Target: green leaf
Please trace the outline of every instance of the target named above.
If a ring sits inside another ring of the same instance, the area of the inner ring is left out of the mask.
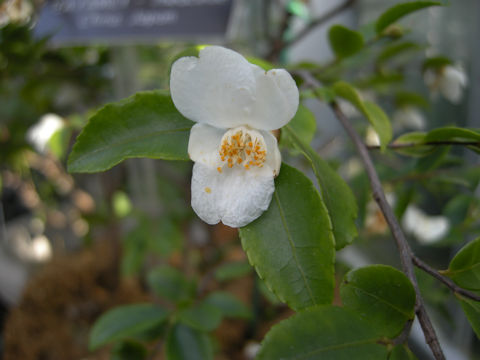
[[[179,321],[195,329],[202,331],[212,331],[218,327],[222,319],[222,311],[206,301],[203,301],[199,303],[187,308],[180,311],[177,316]]]
[[[477,238],[466,245],[457,253],[450,263],[448,270],[444,271],[443,274],[449,277],[458,285],[466,289],[480,291],[480,238]]]
[[[379,136],[382,150],[384,150],[392,138],[392,130],[390,121],[388,117],[382,109],[377,105],[371,102],[365,101],[364,104],[366,111],[366,115],[371,124]]]
[[[406,345],[396,345],[392,350],[389,355],[388,360],[418,360],[417,358],[410,350]]]
[[[354,238],[358,235],[355,223],[357,216],[357,207],[355,198],[350,188],[340,176],[308,145],[298,137],[294,130],[288,125],[283,128],[284,132],[289,134],[291,140],[310,162],[314,171],[320,190],[320,195],[326,206],[332,223],[336,249],[338,250],[353,242]]]
[[[476,301],[463,297],[461,295],[455,294],[460,303],[462,308],[476,335],[480,340],[480,303]]]
[[[450,65],[454,64],[453,63],[449,58],[441,56],[437,57],[432,57],[425,60],[422,66],[422,70],[424,71],[428,69],[439,70],[446,66]]]
[[[213,360],[213,349],[208,335],[203,332],[191,328],[182,324],[175,324],[169,332],[166,339],[165,352],[167,360]]]
[[[423,145],[425,142],[426,133],[422,132],[411,132],[403,135],[397,138],[393,143],[394,146],[399,145],[397,146],[405,145],[405,147],[399,147],[395,148],[395,151],[404,155],[418,157],[420,157],[428,155],[435,151],[435,146]]]
[[[227,292],[216,291],[210,294],[204,299],[204,302],[213,306],[221,311],[222,315],[226,317],[237,318],[251,318],[251,312],[245,304],[231,294]]]
[[[259,58],[253,57],[247,57],[248,62],[249,62],[262,68],[263,70],[267,71],[277,68],[273,64],[265,60]]]
[[[108,170],[115,165],[128,158],[143,157],[170,160],[188,160],[187,148],[190,129],[193,123],[181,115],[176,109],[169,95],[164,92],[153,91],[149,92],[142,92],[116,103],[108,104],[97,112],[89,121],[78,137],[68,160],[68,172],[96,172]]]
[[[364,44],[364,40],[362,35],[358,32],[347,28],[341,25],[335,25],[330,28],[329,33],[329,38],[330,44],[337,58],[345,58],[353,55],[358,52],[363,48]]]
[[[236,261],[238,262],[227,263],[220,266],[215,272],[215,278],[219,281],[226,281],[237,278],[243,277],[252,272],[252,268],[248,262],[244,261]]]
[[[378,329],[380,333],[392,338],[399,334],[402,330],[406,322],[414,318],[415,294],[414,288],[406,276],[401,272],[389,266],[381,265],[373,265],[351,271],[345,275],[340,291],[342,300],[344,306],[357,312],[363,318]]]
[[[403,17],[408,15],[416,11],[432,6],[440,6],[443,4],[438,1],[412,1],[414,2],[409,2],[398,4],[390,8],[381,15],[378,19],[376,23],[376,30],[377,34],[382,33],[387,27]]]
[[[120,343],[116,344],[112,350],[111,360],[129,360],[133,359],[138,360],[143,360],[147,358],[147,349],[141,344],[135,341],[128,340]]]
[[[480,142],[480,132],[474,130],[463,128],[456,127],[450,126],[452,127],[447,127],[439,128],[432,130],[426,135],[425,140],[427,142],[450,141],[450,140],[461,141],[476,141]]]
[[[303,142],[309,145],[313,139],[316,129],[316,122],[314,114],[306,107],[302,105],[299,105],[298,111],[288,125]],[[295,148],[294,141],[290,139],[287,132],[282,129],[280,141],[280,146],[286,146],[291,148]]]
[[[377,343],[381,338],[375,329],[354,313],[344,308],[332,306],[317,306],[298,313],[274,326],[266,336],[256,360],[289,360],[299,359],[306,360],[329,359],[382,360],[387,358],[387,348]]]
[[[424,108],[428,108],[430,105],[428,101],[421,95],[414,92],[400,91],[395,94],[395,102],[398,107],[407,106],[412,106]]]
[[[317,304],[331,303],[333,298],[334,280],[334,241],[331,223],[325,206],[312,182],[299,171],[283,163],[280,173],[275,182],[276,188],[268,210],[258,219],[239,230],[243,248],[246,252],[250,262],[256,269],[258,274],[281,301],[286,302],[292,309],[297,310]]]
[[[380,53],[377,58],[377,63],[383,63],[401,54],[404,54],[408,52],[418,51],[422,49],[422,47],[415,43],[407,41],[403,42],[398,42],[400,43],[395,42],[395,43],[385,47]]]
[[[116,341],[128,338],[138,333],[146,331],[157,326],[166,320],[168,314],[166,310],[156,305],[150,304],[136,304],[117,307],[103,314],[95,323],[90,333],[89,340],[89,349],[94,350],[103,345]]]
[[[195,292],[195,284],[184,276],[181,272],[174,268],[167,266],[161,266],[149,272],[147,276],[147,282],[149,286],[154,292],[156,295],[169,300],[177,304],[185,303],[193,299]]]
[[[347,100],[359,110],[367,119],[373,127],[379,136],[382,150],[384,150],[392,137],[392,128],[388,117],[379,106],[371,102],[363,101],[360,95],[354,87],[344,81],[340,81],[333,84],[333,89],[337,95]]]

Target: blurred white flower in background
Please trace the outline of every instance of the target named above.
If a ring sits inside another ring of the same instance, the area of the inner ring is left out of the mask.
[[[33,146],[37,152],[44,154],[48,148],[48,142],[56,132],[62,129],[66,125],[61,117],[57,115],[52,113],[44,114],[37,123],[28,129],[26,136],[27,142]]]
[[[468,80],[464,70],[461,66],[456,66],[448,65],[438,69],[434,69],[430,68],[425,71],[424,76],[424,81],[434,95],[439,92],[447,99],[456,105],[461,102],[463,95],[463,89],[468,85]]]
[[[424,244],[432,244],[442,239],[447,234],[450,229],[450,224],[448,219],[444,216],[430,216],[426,214],[420,209],[413,205],[409,205],[406,210],[403,217],[402,222],[405,231],[415,236],[418,241]]]
[[[365,144],[368,146],[380,146],[380,139],[378,134],[373,127],[369,125],[367,128],[365,138]]]
[[[422,112],[417,108],[413,106],[403,106],[394,111],[392,118],[394,127],[401,129],[407,128],[408,129],[421,130],[425,129],[426,125],[426,120]]]
[[[276,139],[272,134],[271,130],[279,129],[290,121],[296,113],[299,102],[299,93],[295,82],[288,72],[282,69],[264,70],[258,66],[250,63],[241,55],[231,50],[217,46],[208,46],[199,51],[199,58],[192,56],[179,58],[172,66],[170,84],[172,100],[181,114],[197,123],[191,129],[188,147],[189,156],[195,162],[192,177],[192,207],[199,217],[208,224],[215,224],[221,221],[226,225],[233,227],[242,227],[259,217],[269,206],[274,189],[274,178],[280,172],[281,158]]]
[[[6,26],[9,22],[17,22],[22,23],[28,21],[33,13],[33,7],[30,1],[24,0],[5,0],[0,6],[0,27]]]

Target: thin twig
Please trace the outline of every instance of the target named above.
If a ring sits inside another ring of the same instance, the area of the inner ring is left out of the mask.
[[[364,165],[369,179],[373,197],[380,208],[388,224],[398,249],[403,271],[411,282],[415,290],[416,296],[416,300],[415,311],[425,337],[426,342],[430,348],[436,360],[446,360],[436,334],[425,308],[414,270],[414,266],[412,260],[413,253],[409,245],[394,213],[387,201],[379,178],[368,150],[361,137],[355,130],[338,106],[334,103],[332,106],[336,116],[353,142]],[[306,84],[316,88],[322,86],[309,72],[301,72]]]
[[[426,146],[480,146],[480,142],[476,141],[465,142],[459,141],[455,141],[431,141],[419,143],[393,143],[386,145],[390,149],[399,149],[419,147]],[[369,145],[366,147],[370,150],[376,150],[382,147],[379,145]]]
[[[266,57],[270,61],[276,60],[281,52],[287,48],[298,42],[302,39],[318,26],[324,23],[344,10],[351,6],[356,0],[347,0],[342,4],[335,8],[334,8],[327,13],[318,18],[313,20],[301,31],[297,34],[295,38],[288,41],[283,40],[283,31],[280,38],[279,37]]]
[[[417,257],[412,254],[412,260],[415,265],[422,270],[435,278],[444,284],[454,292],[471,299],[480,302],[480,296],[472,292],[458,286],[449,278],[444,276]]]

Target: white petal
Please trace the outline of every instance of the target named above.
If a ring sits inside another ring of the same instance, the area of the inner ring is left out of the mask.
[[[280,69],[274,69],[267,72],[255,65],[252,65],[256,80],[256,100],[251,118],[247,124],[255,128],[265,130],[270,130],[279,129],[290,121],[297,111],[299,102],[299,93],[295,82],[291,76],[286,70]]]
[[[231,50],[216,46],[209,46],[199,51],[199,58],[193,57],[182,57],[172,65],[170,84],[171,96],[176,107],[184,116],[196,122],[209,124],[217,127],[230,128],[245,124],[246,118],[250,117],[254,105],[255,97],[256,80],[253,74],[250,63],[241,55]]]
[[[199,51],[199,58],[193,57],[183,57],[176,61],[172,67],[170,82],[171,96],[176,107],[184,116],[194,121],[222,128],[231,128],[243,125],[248,125],[256,129],[269,130],[278,129],[290,121],[297,111],[299,100],[299,93],[295,82],[287,71],[280,69],[276,69],[266,72],[258,66],[251,64],[241,55],[231,50],[216,46],[209,46]]]
[[[412,128],[413,129],[420,130],[424,129],[426,125],[425,120],[422,113],[416,108],[411,106],[406,106],[395,111],[393,115],[393,120],[395,125],[399,125],[402,127]]]
[[[267,154],[264,166],[273,172],[273,176],[277,176],[279,174],[281,163],[281,154],[279,150],[277,140],[273,134],[267,131],[260,131],[264,139],[266,146],[267,150]]]
[[[446,66],[443,71],[439,85],[441,93],[449,100],[453,103],[457,104],[461,101],[463,93],[463,89],[466,85],[467,79],[464,72],[452,66]]]
[[[200,162],[208,166],[217,168],[221,161],[218,150],[223,134],[224,136],[225,131],[224,129],[220,129],[206,124],[196,124],[191,128],[188,146],[188,152],[190,159],[196,162]]]
[[[247,171],[239,167],[235,167],[231,169],[226,168],[221,174],[213,168],[195,162],[193,169],[192,182],[191,188],[192,192],[192,207],[196,213],[201,219],[209,224],[215,224],[221,221],[226,225],[233,227],[241,227],[246,225],[256,219],[268,208],[274,189],[274,183],[273,176],[261,176],[254,169]]]

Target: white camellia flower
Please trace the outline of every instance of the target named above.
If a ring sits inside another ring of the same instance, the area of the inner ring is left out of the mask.
[[[65,124],[62,118],[54,113],[49,113],[42,116],[39,121],[28,129],[26,136],[27,141],[40,153],[45,154],[48,148],[48,144],[53,135],[58,131],[64,128]]]
[[[418,130],[423,130],[426,126],[426,122],[425,118],[422,113],[419,109],[413,106],[403,106],[395,111],[392,117],[394,125],[399,128],[406,128]]]
[[[430,216],[426,214],[420,209],[413,205],[409,205],[404,214],[402,223],[405,231],[414,235],[418,241],[424,244],[429,244],[434,243],[440,240],[445,236],[446,236],[450,228],[449,220],[443,216]]]
[[[233,227],[241,227],[256,219],[268,208],[274,189],[274,177],[278,175],[281,164],[281,158],[276,139],[269,131],[280,128],[289,122],[296,113],[299,102],[299,93],[295,82],[287,71],[280,69],[265,71],[261,68],[248,62],[243,56],[231,50],[217,46],[208,46],[199,51],[199,57],[184,57],[177,60],[172,66],[170,82],[171,95],[176,108],[186,117],[198,123],[191,128],[188,149],[189,156],[194,162],[191,188],[192,192],[192,207],[199,217],[209,224],[215,224],[221,221],[226,225]]]
[[[456,104],[460,103],[463,95],[463,89],[467,86],[468,82],[467,77],[464,71],[460,66],[455,66],[447,65],[439,70],[433,69],[427,69],[424,74],[424,79],[426,84],[434,94],[438,91],[447,99],[453,103]]]

